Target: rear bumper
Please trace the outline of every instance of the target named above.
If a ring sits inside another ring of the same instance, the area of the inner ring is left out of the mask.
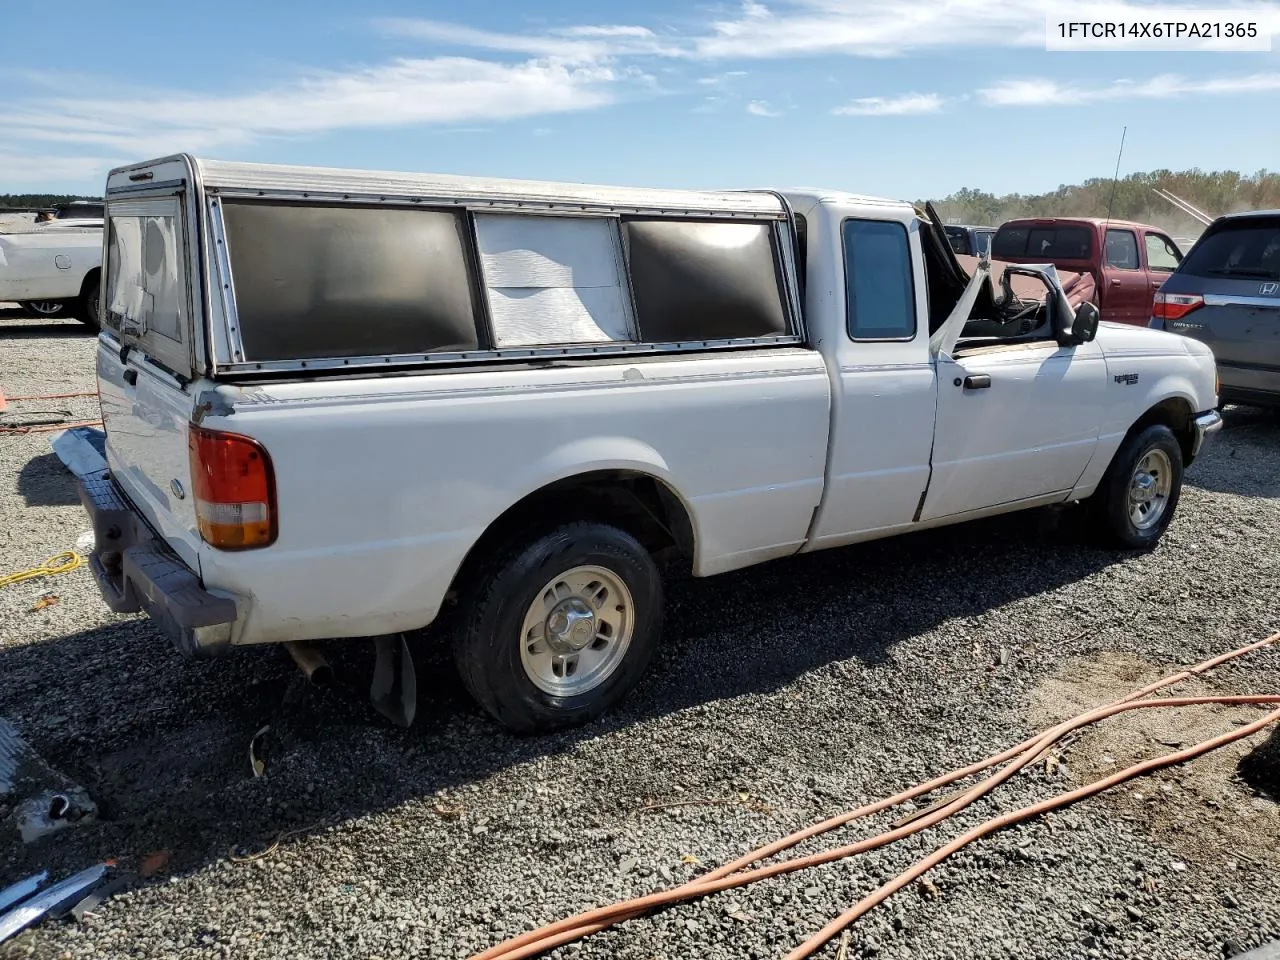
[[[202,587],[199,577],[157,538],[128,502],[107,473],[90,476],[79,482],[80,499],[91,519],[96,543],[89,560],[90,569],[107,605],[116,613],[145,612],[177,648],[188,657],[205,657],[222,652],[231,645],[232,630],[237,618],[237,605],[233,599],[212,594]]]
[[[1221,414],[1216,410],[1211,410],[1194,417],[1193,424],[1194,431],[1191,454],[1193,459],[1199,454],[1207,436],[1220,430],[1224,424]]]
[[[1280,371],[1273,367],[1232,363],[1219,360],[1218,368],[1221,381],[1220,402],[1236,402],[1248,405],[1271,406],[1280,405]]]

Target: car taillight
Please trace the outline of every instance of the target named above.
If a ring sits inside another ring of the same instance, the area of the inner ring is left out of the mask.
[[[1203,296],[1191,294],[1177,294],[1158,292],[1154,296],[1153,309],[1153,314],[1156,318],[1166,320],[1176,320],[1203,306],[1204,302]]]
[[[226,550],[265,547],[276,540],[275,486],[271,462],[266,450],[256,440],[237,434],[207,429],[191,423],[189,427],[189,455],[197,524],[201,536],[209,545]]]

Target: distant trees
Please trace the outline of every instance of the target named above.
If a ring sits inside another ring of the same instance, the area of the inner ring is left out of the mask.
[[[1204,171],[1197,169],[1176,172],[1165,169],[1131,174],[1114,182],[1109,178],[1091,178],[1078,185],[1063,185],[1053,191],[1036,195],[1009,194],[1001,196],[968,187],[934,203],[940,216],[978,225],[997,225],[1009,219],[1034,216],[1064,216],[1103,217],[1109,214],[1115,218],[1151,223],[1178,235],[1198,235],[1203,226],[1155,194],[1151,188],[1161,187],[1212,216],[1252,209],[1280,208],[1280,174],[1263,169],[1249,176],[1235,171]]]

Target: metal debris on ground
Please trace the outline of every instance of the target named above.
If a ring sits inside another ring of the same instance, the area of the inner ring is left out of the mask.
[[[8,820],[24,842],[28,843],[69,826],[91,821],[96,817],[96,807],[85,790],[48,765],[22,738],[12,723],[0,717],[0,798],[10,810]]]
[[[68,878],[38,894],[27,899],[0,916],[0,939],[1,943],[52,913],[80,901],[87,892],[104,878],[111,864],[107,862],[87,869]]]
[[[28,877],[9,886],[0,891],[0,913],[1,913],[35,893],[49,876],[46,870]]]
[[[254,778],[262,777],[265,772],[265,761],[263,757],[264,737],[270,730],[270,725],[265,725],[254,734],[249,743],[249,757]]]
[[[50,445],[54,453],[74,476],[81,478],[100,473],[107,469],[105,449],[106,435],[103,430],[88,426],[77,426],[54,433],[50,440]]]

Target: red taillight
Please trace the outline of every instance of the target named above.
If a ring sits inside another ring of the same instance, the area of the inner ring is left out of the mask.
[[[257,441],[241,435],[208,429],[191,424],[189,428],[189,456],[197,525],[202,538],[212,546],[227,550],[244,549],[267,546],[277,538],[274,479],[269,455]]]
[[[1176,320],[1203,306],[1204,301],[1202,296],[1191,294],[1177,294],[1158,292],[1154,296],[1153,309],[1154,318],[1165,320]]]

